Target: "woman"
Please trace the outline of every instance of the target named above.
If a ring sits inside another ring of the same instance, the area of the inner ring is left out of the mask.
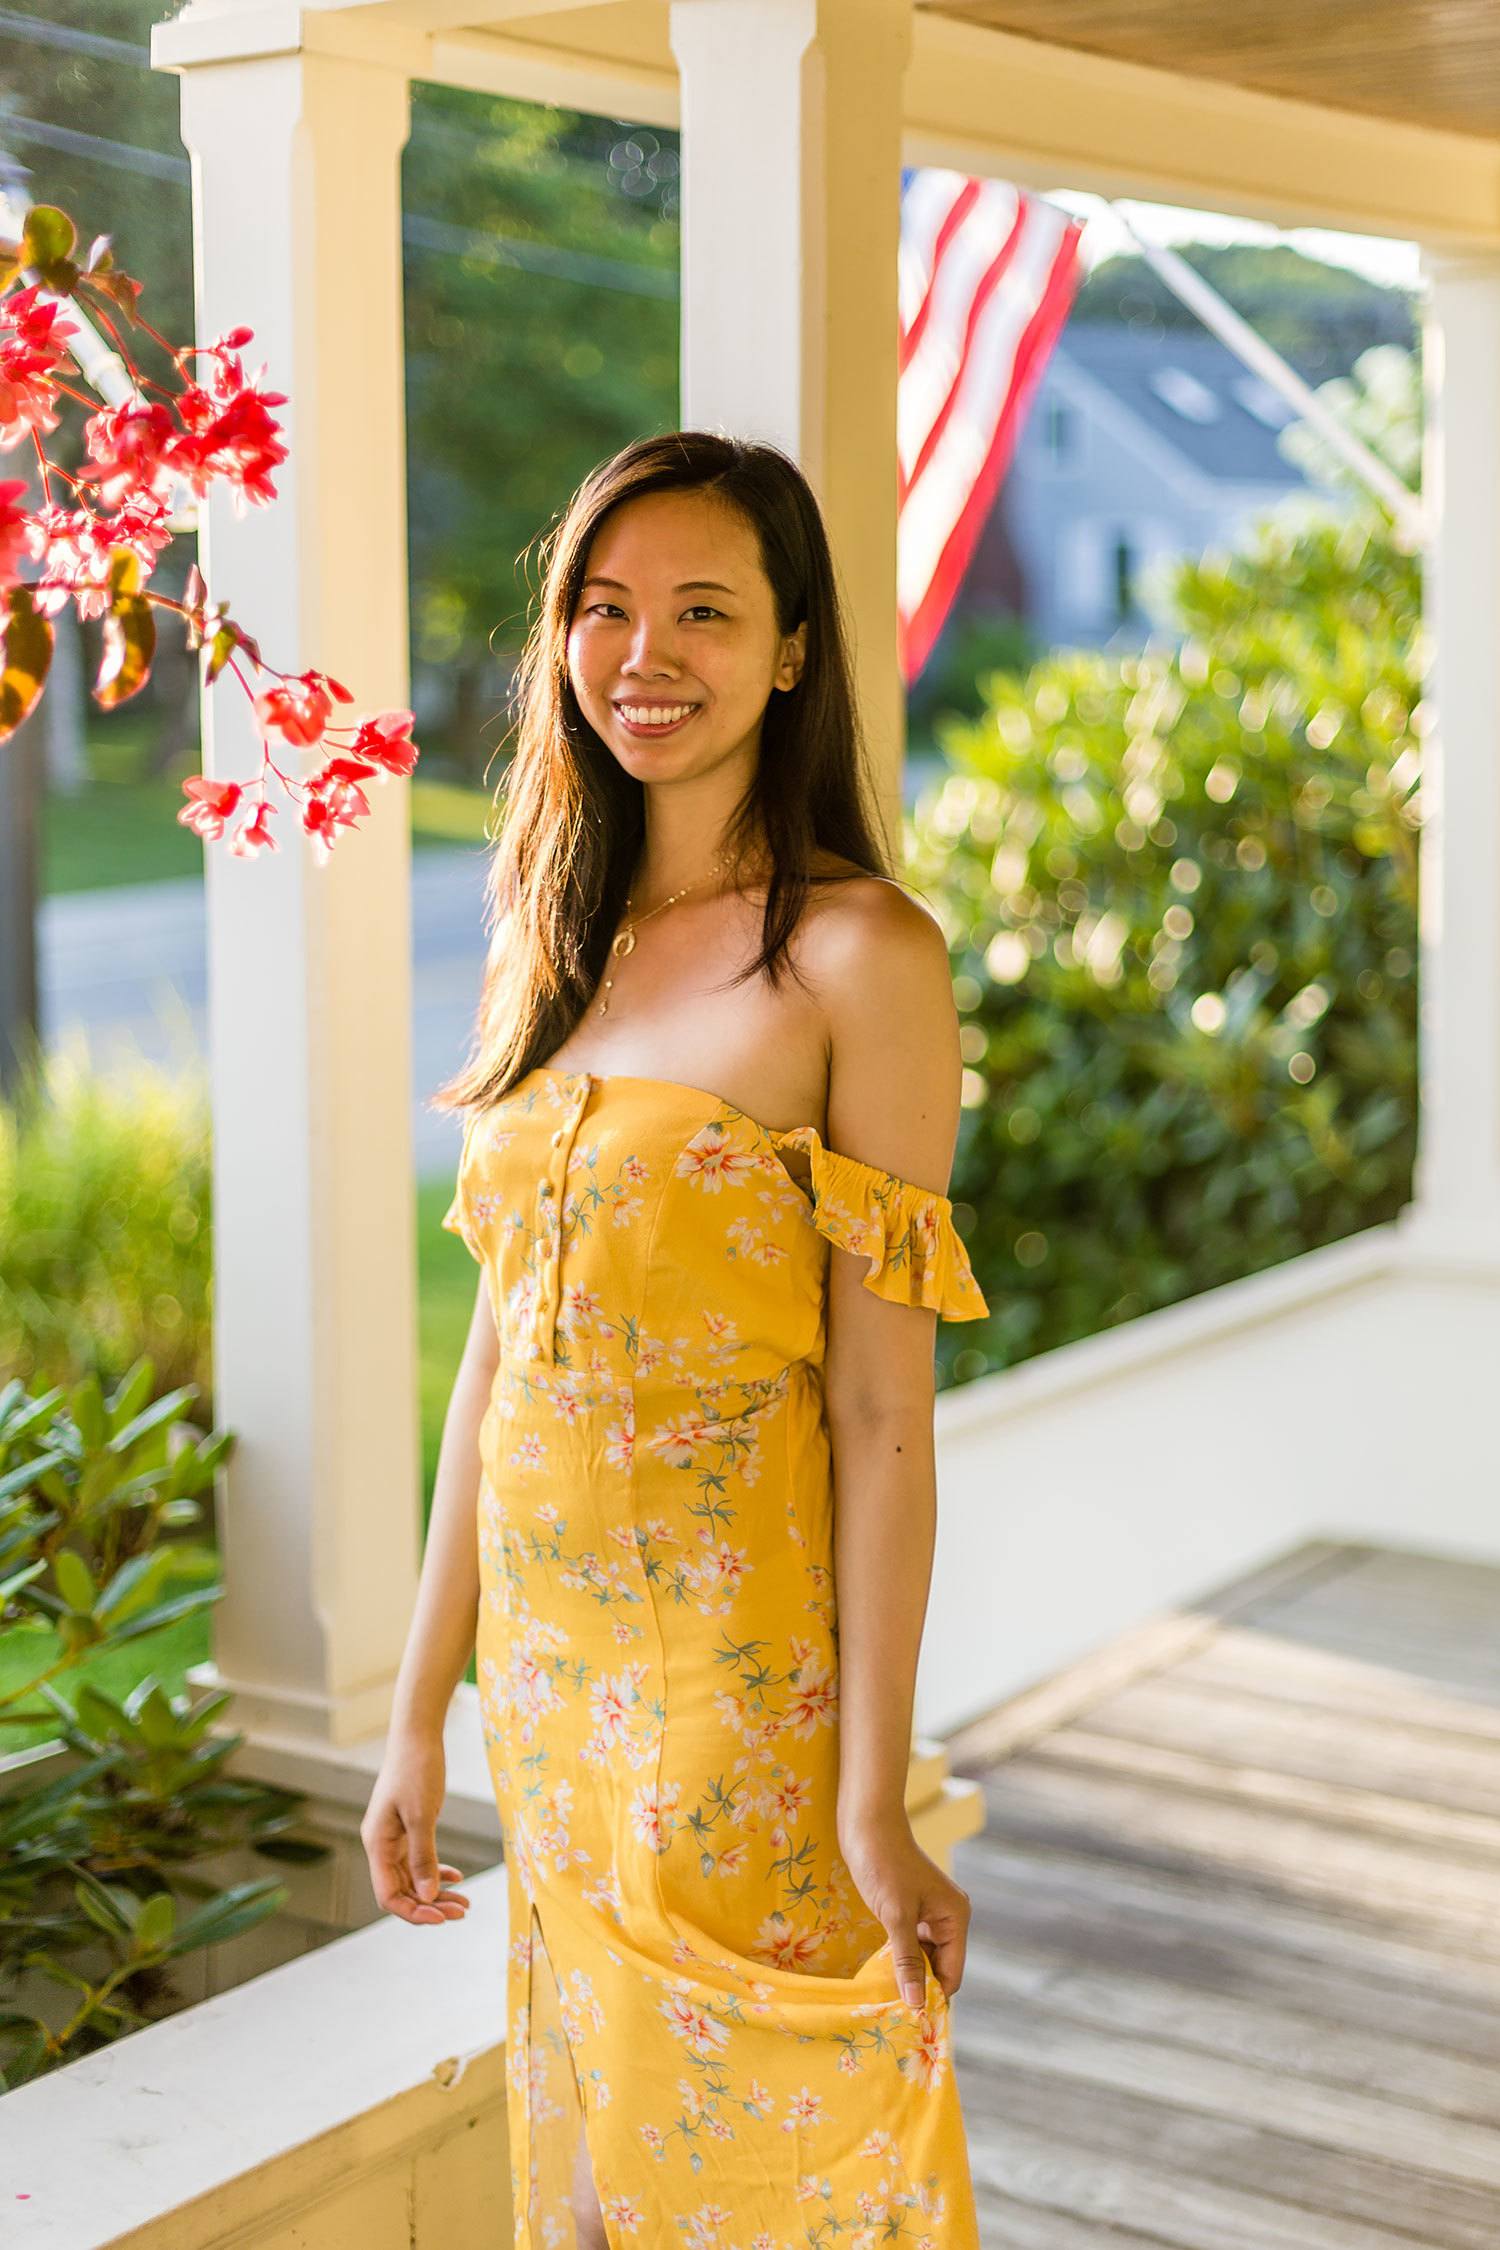
[[[815,500],[796,465],[773,447],[687,430],[635,442],[588,477],[549,538],[542,612],[522,661],[519,734],[491,876],[492,941],[474,1058],[439,1099],[469,1112],[449,1225],[483,1267],[446,1426],[421,1584],[383,1764],[361,1829],[380,1906],[416,1924],[452,1920],[468,1903],[434,1846],[444,1787],[442,1721],[472,1648],[510,1878],[508,2085],[515,2242],[524,2250],[883,2243],[971,2250],[979,2243],[946,2012],[963,1973],[969,1900],[916,1844],[904,1808],[914,1683],[932,1556],[934,1319],[987,1313],[945,1196],[959,1116],[959,1046],[946,945],[937,923],[887,876],[861,795],[862,761],[831,557]]]

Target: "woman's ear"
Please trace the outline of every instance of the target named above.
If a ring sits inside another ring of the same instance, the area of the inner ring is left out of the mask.
[[[781,689],[789,689],[795,686],[800,678],[806,655],[807,621],[803,620],[791,635],[784,638],[782,646],[783,653],[774,684]]]

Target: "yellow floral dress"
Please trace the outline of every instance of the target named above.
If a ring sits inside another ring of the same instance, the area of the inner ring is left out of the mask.
[[[946,1198],[827,1148],[812,1125],[774,1133],[716,1095],[684,1083],[541,1067],[468,1121],[447,1226],[485,1267],[499,1332],[500,1360],[480,1434],[478,1686],[509,1877],[508,2039],[509,2147],[517,2250],[576,2250],[570,2187],[581,2124],[611,2250],[977,2249],[979,2238],[949,2036],[949,2003],[929,1963],[920,2010],[899,1997],[885,1930],[862,1902],[836,1844],[838,1685],[831,1452],[821,1393],[830,1244],[865,1261],[864,1284],[882,1297],[963,1320],[988,1314]],[[796,1178],[780,1151],[801,1150],[810,1177]]]

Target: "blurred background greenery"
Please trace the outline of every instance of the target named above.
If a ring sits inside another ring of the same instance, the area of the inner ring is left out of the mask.
[[[1122,659],[1075,651],[988,679],[986,710],[943,730],[955,772],[920,802],[910,868],[951,932],[970,1103],[952,1192],[972,1220],[971,1251],[994,1314],[981,1340],[956,1330],[952,1372],[959,1379],[1110,1326],[1390,1218],[1410,1196],[1416,1120],[1417,835],[1422,734],[1417,568],[1370,514],[1345,523],[1263,531],[1246,552],[1180,565],[1172,591],[1183,638]]]

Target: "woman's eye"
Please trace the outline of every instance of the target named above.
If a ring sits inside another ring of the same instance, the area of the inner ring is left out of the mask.
[[[589,604],[584,614],[597,614],[609,610],[616,610],[619,606],[606,602]],[[692,606],[686,614],[692,615],[697,611],[716,617],[723,615],[711,605],[701,604]]]

